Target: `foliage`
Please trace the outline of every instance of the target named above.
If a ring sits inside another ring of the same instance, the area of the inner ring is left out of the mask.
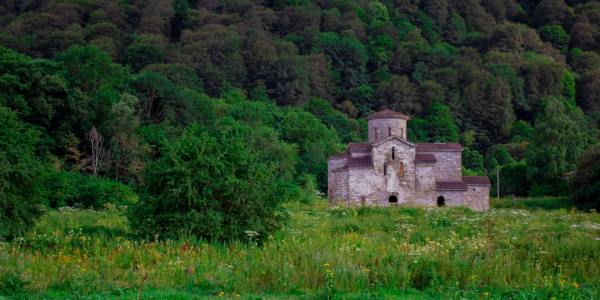
[[[22,122],[10,109],[0,106],[0,239],[11,239],[27,230],[34,222],[37,217],[42,213],[40,205],[41,198],[39,182],[39,175],[41,168],[41,164],[37,159],[34,152],[38,139],[38,134]]]
[[[545,104],[544,114],[539,117],[535,124],[532,142],[528,145],[526,155],[527,163],[530,167],[528,170],[528,178],[535,183],[542,186],[551,184],[555,184],[555,189],[546,190],[544,193],[550,193],[554,194],[566,192],[557,189],[565,173],[575,170],[576,163],[589,142],[589,135],[585,133],[587,129],[580,110],[568,108],[560,98],[548,98]]]
[[[131,205],[137,202],[137,196],[130,187],[123,184],[117,181],[73,172],[48,170],[42,177],[43,191],[44,198],[47,205],[53,208],[57,208],[66,206],[99,209],[104,208],[107,204],[116,205]]]
[[[554,46],[562,51],[566,51],[569,41],[569,34],[565,31],[561,25],[548,25],[540,28],[539,30],[541,38],[553,44]]]
[[[76,178],[75,173],[98,175],[97,187],[117,181],[137,189],[142,187],[144,169],[162,157],[171,142],[180,138],[184,129],[195,123],[215,131],[228,117],[256,130],[253,139],[242,142],[260,158],[272,157],[277,178],[281,177],[297,197],[308,199],[315,187],[326,192],[327,157],[342,151],[347,142],[365,140],[365,116],[386,107],[411,115],[407,136],[414,142],[462,141],[465,173],[493,175],[500,167],[507,173],[506,183],[522,180],[522,171],[527,169],[528,181],[514,192],[536,194],[565,193],[564,174],[573,171],[584,148],[597,141],[600,118],[600,29],[598,5],[582,1],[472,1],[467,4],[443,0],[413,1],[156,1],[40,1],[17,4],[12,1],[0,4],[0,96],[0,105],[11,109],[26,126],[40,133],[33,154],[38,161],[50,161],[61,176]]]
[[[500,299],[508,295],[521,298],[589,299],[598,297],[600,270],[593,267],[600,250],[597,240],[599,215],[565,209],[568,198],[517,198],[517,210],[498,208],[480,214],[463,208],[389,208],[327,207],[326,203],[318,201],[310,205],[291,205],[291,225],[273,234],[260,245],[233,241],[227,244],[209,243],[193,239],[140,241],[129,240],[128,222],[120,210],[66,210],[49,212],[19,241],[0,244],[0,287],[5,295],[19,299],[61,299],[67,297],[119,299],[124,298],[237,298],[317,298],[323,295],[331,295],[337,298],[487,298]],[[513,199],[506,198],[491,202],[493,206],[511,208]],[[537,271],[531,273],[530,266],[535,263]]]
[[[459,138],[459,131],[458,127],[455,123],[450,110],[446,105],[438,102],[434,102],[430,106],[425,119],[429,128],[429,141],[444,142],[458,142]]]
[[[277,178],[275,173],[276,163],[260,157],[252,149],[246,141],[255,139],[249,127],[225,119],[218,129],[208,129],[198,125],[190,125],[178,138],[163,149],[162,157],[156,162],[149,165],[144,175],[144,184],[140,195],[142,200],[131,210],[130,217],[134,229],[142,236],[149,237],[174,238],[187,235],[213,240],[246,239],[248,232],[255,232],[262,237],[271,232],[281,224],[283,215],[279,204],[287,199],[285,179]]]
[[[587,150],[579,162],[574,176],[571,182],[572,198],[574,203],[578,206],[584,208],[593,208],[600,211],[600,144],[596,144]]]

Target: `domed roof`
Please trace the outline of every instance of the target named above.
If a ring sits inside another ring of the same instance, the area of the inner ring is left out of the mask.
[[[393,110],[386,109],[372,114],[367,117],[367,120],[380,119],[399,119],[408,120],[411,118],[410,117],[401,113],[393,111]]]

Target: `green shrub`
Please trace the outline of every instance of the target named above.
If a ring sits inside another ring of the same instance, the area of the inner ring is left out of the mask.
[[[290,186],[281,178],[276,178],[277,161],[261,156],[256,149],[251,149],[249,143],[253,138],[251,128],[228,119],[216,129],[209,129],[196,124],[188,127],[179,138],[165,146],[162,157],[154,163],[149,164],[143,177],[144,184],[140,196],[141,201],[129,211],[133,231],[144,237],[177,238],[183,235],[214,240],[222,240],[252,238],[262,238],[279,226],[282,222],[283,212],[279,205],[289,193]]]
[[[36,218],[41,214],[39,180],[39,172],[42,166],[35,157],[34,148],[38,140],[37,133],[25,126],[10,109],[0,106],[0,239],[10,239],[22,233],[33,224]]]
[[[578,165],[576,173],[574,177],[571,181],[572,201],[578,206],[582,208],[594,208],[600,211],[600,144],[596,144],[585,153]]]
[[[82,207],[87,208],[103,208],[106,204],[125,205],[130,205],[137,202],[137,196],[130,187],[119,182],[112,180],[74,172],[60,171],[51,170],[45,173],[42,180],[44,187],[44,195],[48,206],[55,208],[66,206]]]

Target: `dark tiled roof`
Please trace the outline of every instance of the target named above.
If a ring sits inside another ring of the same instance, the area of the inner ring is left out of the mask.
[[[371,145],[367,143],[349,143],[348,147],[348,151],[351,153],[358,152],[370,152],[371,150]]]
[[[460,151],[464,148],[458,143],[417,143],[416,146],[417,146],[416,150],[419,151]]]
[[[350,157],[348,160],[348,168],[372,168],[372,161],[370,156],[366,156],[364,157]]]
[[[436,190],[441,191],[439,190],[446,191],[463,191],[467,190],[467,188],[464,182],[460,181],[456,182],[436,182]]]
[[[337,159],[344,159],[349,157],[348,153],[346,152],[338,154],[331,156],[330,156],[328,160]]]
[[[387,109],[380,111],[372,114],[367,117],[367,120],[377,119],[396,118],[400,119],[409,120],[410,118],[409,116]]]
[[[486,176],[464,176],[463,178],[463,182],[467,185],[489,185],[491,184],[488,177]]]
[[[415,162],[420,163],[433,163],[437,161],[434,155],[432,154],[415,153]]]
[[[346,166],[342,166],[344,167],[339,167],[339,168],[332,170],[332,172],[347,171],[348,169],[348,167]]]

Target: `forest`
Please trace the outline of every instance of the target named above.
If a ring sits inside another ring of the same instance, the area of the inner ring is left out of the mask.
[[[270,232],[279,227],[287,216],[279,204],[292,200],[303,201],[326,191],[326,158],[343,150],[347,142],[365,140],[367,115],[384,107],[411,115],[409,139],[416,142],[460,142],[463,146],[463,173],[489,176],[494,185],[500,173],[501,196],[573,195],[572,200],[583,207],[599,207],[598,134],[600,115],[600,1],[435,0],[359,1],[333,0],[223,0],[60,0],[10,0],[0,3],[0,195],[4,216],[0,236],[10,238],[27,229],[44,210],[63,207],[101,208],[108,204],[128,205],[131,224],[141,236],[153,236],[157,227],[163,237],[173,237],[185,231],[204,238],[222,240],[245,237],[248,227],[257,232]]]

